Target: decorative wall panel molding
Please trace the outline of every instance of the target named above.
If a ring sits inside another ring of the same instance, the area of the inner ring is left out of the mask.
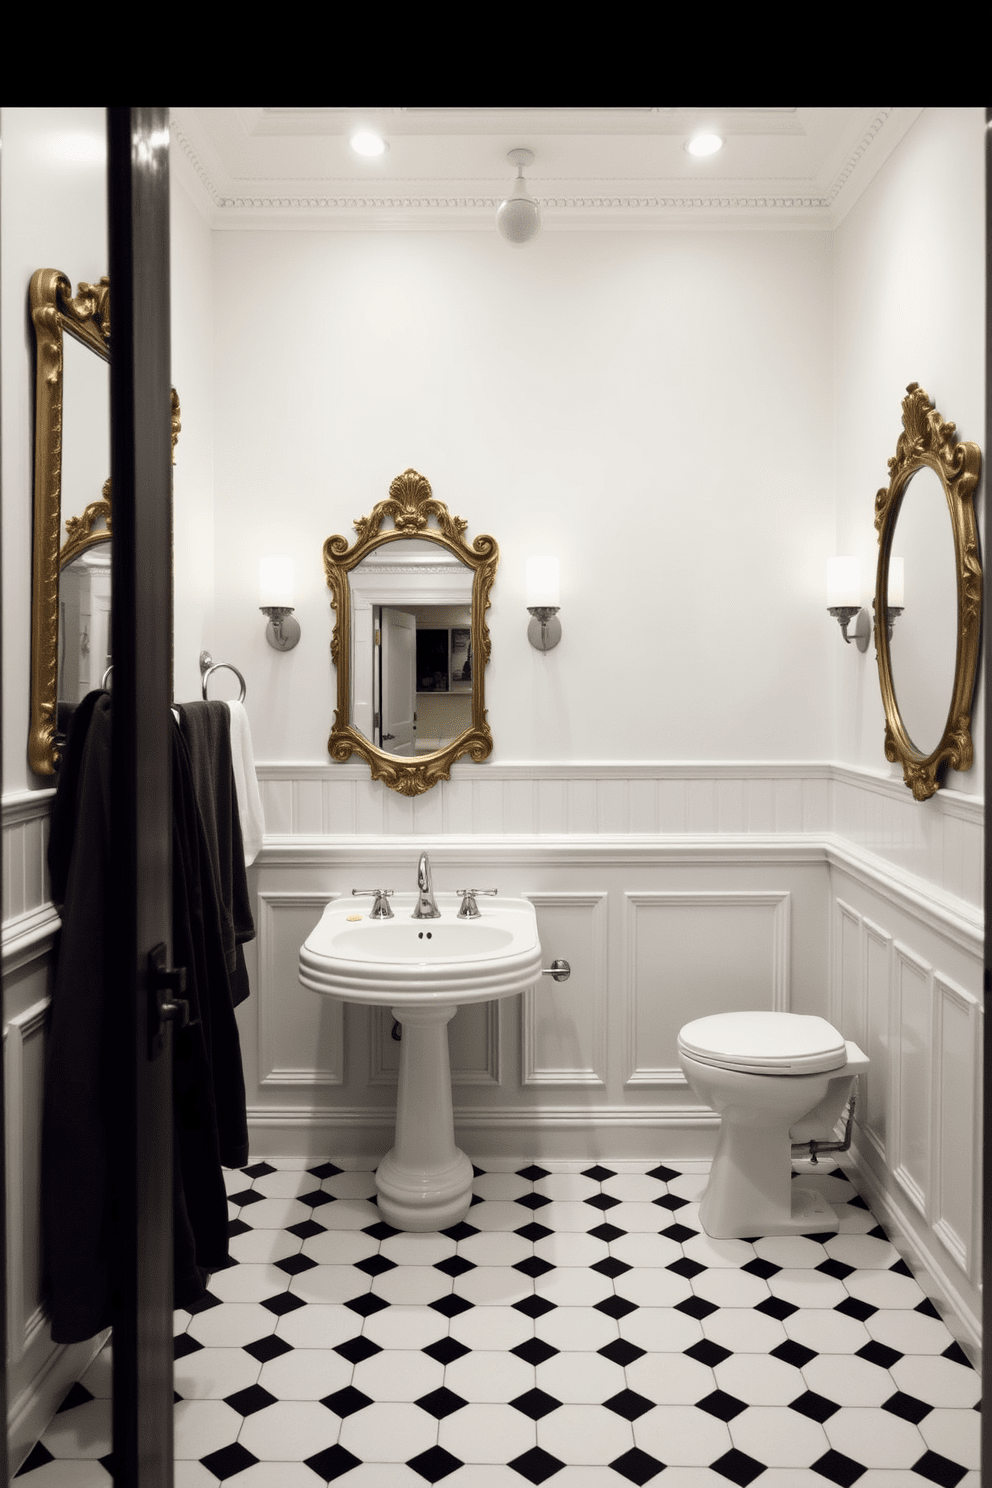
[[[976,1138],[977,1115],[980,1111],[981,1052],[979,999],[937,972],[933,977],[934,1009],[934,1077],[932,1150],[933,1154],[932,1221],[936,1233],[973,1284],[979,1283],[980,1242],[978,1233],[979,1205],[974,1201],[981,1188],[980,1146]]]
[[[459,1008],[447,1026],[452,1086],[495,1085],[500,1084],[500,1064],[501,1002],[492,1001],[487,1003],[468,1004]],[[369,1007],[369,1085],[397,1085],[400,1051],[399,1042],[393,1035],[394,1020],[390,1009],[383,1007]]]
[[[263,1086],[319,1086],[343,1084],[344,1077],[343,1005],[336,999],[321,996],[300,985],[297,975],[299,949],[318,922],[328,901],[339,896],[334,893],[300,893],[285,891],[259,892],[257,922],[259,983],[254,1001],[258,1028],[258,1083]],[[309,1063],[301,1055],[310,1055]]]
[[[7,1022],[4,1033],[5,1123],[8,1208],[8,1359],[15,1365],[23,1356],[45,1322],[41,1292],[39,1226],[40,1214],[40,1145],[46,1023],[50,999],[45,997]]]
[[[529,893],[524,894],[535,904],[544,963],[549,966],[556,957],[568,961],[572,975],[561,984],[548,977],[523,994],[521,1028],[521,1080],[524,1085],[583,1085],[602,1086],[606,1084],[608,983],[607,951],[608,899],[606,892]]]
[[[932,1147],[932,1121],[931,1106],[933,1083],[932,1041],[933,1027],[932,966],[897,940],[893,945],[893,982],[895,1025],[894,1058],[892,1070],[892,1107],[893,1117],[891,1150],[893,1175],[920,1214],[926,1217],[931,1186]]]
[[[626,1085],[686,1084],[677,1057],[678,1030],[685,1021],[719,1012],[753,1010],[787,1010],[790,1003],[790,892],[755,891],[627,892],[626,899],[626,952],[622,994],[627,1060]]]

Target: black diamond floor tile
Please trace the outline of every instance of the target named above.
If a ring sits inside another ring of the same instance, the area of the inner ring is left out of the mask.
[[[582,1201],[593,1207],[605,1211],[620,1204],[620,1200],[608,1194],[601,1193],[586,1198]]]
[[[642,1395],[630,1389],[625,1389],[603,1402],[604,1407],[621,1416],[628,1421],[634,1421],[646,1412],[654,1407],[654,1402]]]
[[[385,1308],[389,1305],[384,1299],[369,1292],[344,1302],[344,1305],[360,1316],[367,1317]]]
[[[927,1480],[939,1485],[943,1488],[954,1488],[966,1474],[966,1468],[929,1449],[912,1466],[912,1471]]]
[[[417,1399],[414,1403],[436,1419],[441,1420],[466,1406],[468,1402],[465,1398],[445,1387],[441,1387]]]
[[[265,1363],[286,1353],[292,1351],[292,1346],[282,1339],[273,1334],[262,1338],[243,1346],[244,1350],[261,1363]]]
[[[200,1459],[203,1465],[218,1478],[222,1481],[248,1469],[260,1460],[239,1443],[235,1442],[209,1454]]]
[[[680,1311],[693,1318],[701,1320],[719,1310],[717,1305],[703,1298],[693,1296],[675,1304],[675,1309]]]
[[[510,1352],[527,1363],[536,1366],[559,1354],[560,1350],[541,1339],[531,1338],[512,1348]]]
[[[188,1334],[179,1334],[174,1337],[173,1345],[174,1359],[178,1360],[203,1348],[201,1343]]]
[[[602,1182],[612,1177],[616,1176],[616,1171],[598,1164],[590,1168],[582,1171],[582,1176],[589,1178],[597,1182]]]
[[[370,1225],[363,1228],[362,1232],[370,1237],[381,1241],[389,1238],[401,1232],[385,1221],[379,1220]]]
[[[276,1402],[277,1397],[271,1394],[263,1387],[257,1383],[223,1398],[225,1403],[241,1415],[246,1417],[259,1411]]]
[[[371,1340],[360,1335],[335,1346],[335,1351],[352,1364],[357,1364],[382,1351],[381,1347]]]
[[[39,1441],[32,1449],[15,1476],[25,1475],[55,1460],[54,1455]]]
[[[647,1176],[658,1179],[660,1181],[668,1183],[676,1179],[682,1175],[678,1172],[664,1165],[661,1165],[649,1170]]]
[[[373,1403],[371,1398],[353,1386],[349,1385],[321,1399],[320,1403],[343,1419]]]
[[[288,1292],[284,1292],[263,1300],[261,1305],[277,1316],[282,1316],[306,1305],[302,1299]]]
[[[778,1297],[770,1297],[757,1304],[754,1310],[781,1321],[799,1311],[798,1307]]]
[[[432,1309],[446,1317],[452,1318],[476,1305],[455,1293],[450,1295],[437,1299],[428,1304]]]
[[[969,1369],[974,1367],[961,1347],[955,1339],[947,1348],[943,1350],[941,1356],[949,1360]]]
[[[821,1424],[835,1414],[840,1408],[837,1404],[816,1392],[807,1390],[789,1403],[789,1408]]]
[[[872,1340],[856,1351],[856,1356],[876,1365],[881,1368],[888,1369],[904,1356],[899,1351],[874,1340]]]
[[[532,1484],[541,1484],[563,1468],[565,1463],[540,1447],[535,1447],[507,1463],[509,1467]]]
[[[866,1469],[860,1464],[840,1452],[831,1449],[811,1464],[811,1470],[842,1488],[850,1488],[864,1473]]]
[[[309,1219],[287,1227],[287,1232],[299,1238],[304,1240],[326,1232],[326,1227],[313,1220]]]
[[[760,1279],[768,1279],[781,1271],[781,1267],[760,1257],[756,1258],[747,1262],[742,1266],[741,1270]]]
[[[692,1280],[696,1276],[708,1269],[706,1266],[688,1257],[683,1256],[678,1260],[669,1264],[666,1269],[687,1279]]]
[[[934,1407],[902,1391],[898,1391],[883,1402],[881,1408],[914,1424],[918,1424]]]
[[[202,1297],[187,1306],[185,1310],[192,1315],[197,1315],[216,1307],[222,1305],[222,1300],[207,1290]]]
[[[449,1238],[459,1241],[469,1238],[479,1233],[479,1229],[463,1220],[456,1224],[440,1232]]]
[[[311,1176],[324,1180],[339,1175],[343,1170],[336,1166],[330,1162],[326,1162],[307,1170]]]
[[[514,1232],[520,1237],[530,1242],[535,1243],[551,1235],[553,1231],[547,1227],[535,1221],[533,1221],[518,1228]]]
[[[421,1351],[443,1365],[449,1364],[469,1353],[470,1349],[459,1341],[450,1337],[445,1337],[423,1348]]]
[[[547,1170],[535,1164],[531,1164],[526,1167],[517,1171],[517,1175],[526,1179],[534,1182],[538,1181],[542,1178],[550,1176],[550,1170]]]
[[[680,1208],[685,1207],[689,1201],[674,1194],[666,1194],[651,1201],[660,1207],[674,1212]]]
[[[259,1162],[240,1169],[245,1175],[253,1179],[271,1174],[278,1170],[264,1161]]]
[[[646,1354],[646,1350],[626,1339],[617,1339],[599,1349],[598,1353],[613,1363],[625,1367]]]
[[[636,1310],[638,1305],[628,1299],[614,1295],[605,1298],[594,1304],[595,1309],[614,1319],[619,1319]]]
[[[639,1488],[651,1481],[667,1465],[638,1448],[634,1448],[608,1464],[612,1470]]]
[[[553,1264],[536,1256],[532,1256],[515,1263],[512,1268],[531,1278],[535,1279],[555,1269]]]
[[[455,1255],[434,1263],[434,1268],[452,1278],[459,1276],[475,1268],[475,1264],[461,1256]]]
[[[541,1389],[535,1388],[508,1401],[512,1407],[536,1421],[551,1413],[562,1405],[561,1401]]]
[[[916,1306],[914,1310],[922,1315],[930,1317],[940,1321],[941,1315],[932,1301],[928,1298],[923,1298]]]
[[[318,1189],[298,1196],[299,1202],[307,1205],[314,1209],[336,1202],[336,1198],[322,1189]]]
[[[857,1268],[832,1258],[829,1258],[816,1266],[813,1270],[839,1280],[843,1280],[855,1272]]]
[[[682,1244],[695,1237],[699,1232],[682,1224],[676,1223],[660,1231],[660,1235],[677,1243]]]
[[[408,1460],[407,1465],[428,1482],[433,1484],[448,1476],[463,1465],[463,1461],[436,1444],[426,1451]]]
[[[747,1404],[728,1393],[718,1389],[695,1403],[698,1408],[719,1419],[728,1422],[747,1408]]]
[[[535,1319],[554,1309],[556,1304],[546,1298],[534,1296],[530,1296],[519,1300],[511,1304],[513,1308],[527,1316]]]
[[[766,1470],[765,1465],[746,1454],[734,1448],[710,1464],[711,1469],[741,1488],[745,1488]]]
[[[793,1340],[787,1340],[770,1351],[770,1355],[797,1368],[801,1368],[817,1356],[817,1352]]]
[[[731,1356],[731,1351],[711,1340],[705,1339],[684,1350],[685,1355],[709,1367],[714,1367]]]
[[[535,1193],[531,1193],[518,1197],[515,1202],[525,1208],[532,1210],[537,1210],[546,1206],[552,1202],[547,1196]]]
[[[303,1273],[315,1267],[317,1263],[310,1258],[301,1254],[293,1255],[273,1263],[280,1269],[290,1276],[295,1276]]]
[[[361,1465],[361,1460],[341,1445],[335,1444],[305,1459],[305,1463],[318,1477],[326,1482],[331,1482],[349,1472],[355,1467]]]
[[[250,1189],[246,1189],[233,1194],[228,1195],[228,1199],[231,1204],[240,1207],[245,1207],[265,1200],[265,1195],[257,1191]]]
[[[230,1240],[246,1233],[251,1233],[252,1227],[239,1218],[229,1220],[227,1232]]]
[[[634,1268],[617,1258],[611,1256],[593,1264],[590,1269],[610,1279],[614,1279],[618,1276],[626,1273]]]
[[[603,1223],[590,1230],[588,1233],[593,1237],[601,1240],[610,1243],[623,1237],[627,1232],[618,1227],[609,1223]]]
[[[364,1258],[354,1263],[356,1269],[370,1276],[374,1277],[396,1268],[396,1263],[381,1254],[377,1254]]]

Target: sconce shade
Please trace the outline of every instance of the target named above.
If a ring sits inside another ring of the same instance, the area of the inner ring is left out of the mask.
[[[522,246],[531,240],[540,232],[542,224],[539,204],[529,195],[523,173],[523,168],[533,163],[534,155],[530,149],[518,148],[508,152],[507,159],[518,168],[518,174],[507,197],[496,211],[496,222],[498,231],[512,246]]]
[[[889,561],[888,576],[887,605],[891,607],[904,607],[904,558],[892,556]]]
[[[828,608],[841,607],[849,607],[860,608],[862,602],[860,560],[857,556],[832,557],[828,561],[828,577],[827,582]]]
[[[527,607],[559,607],[559,560],[555,557],[532,557],[527,559],[526,575]]]
[[[260,608],[275,607],[295,608],[294,578],[294,570],[292,561],[286,557],[269,556],[261,559],[259,566]]]

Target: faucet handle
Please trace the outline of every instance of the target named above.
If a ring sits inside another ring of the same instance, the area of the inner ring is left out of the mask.
[[[375,901],[370,914],[370,919],[384,919],[393,918],[393,912],[388,903],[388,897],[392,896],[394,891],[378,889],[366,890],[352,889],[352,896],[375,896]]]
[[[476,903],[476,896],[481,895],[495,896],[498,892],[496,888],[489,889],[463,888],[456,891],[464,897],[458,914],[458,918],[473,918],[480,917],[480,912]]]

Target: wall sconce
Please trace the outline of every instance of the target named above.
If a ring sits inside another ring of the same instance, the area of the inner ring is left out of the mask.
[[[501,204],[496,213],[497,228],[506,241],[516,247],[522,246],[533,239],[541,230],[541,214],[539,205],[529,194],[523,174],[524,167],[533,164],[534,152],[526,148],[517,148],[508,151],[507,160],[517,167],[518,174],[507,197]]]
[[[528,559],[526,569],[527,607],[532,617],[528,627],[528,638],[532,646],[545,652],[556,647],[561,638],[561,625],[557,618],[559,606],[559,560],[555,557],[534,557]]]
[[[861,576],[860,559],[848,556],[828,559],[828,612],[836,618],[840,626],[845,642],[849,644],[853,640],[860,652],[867,651],[871,630],[870,616],[861,603]],[[853,636],[848,630],[851,620],[856,618]]]
[[[291,560],[281,557],[268,557],[260,560],[259,571],[261,611],[269,617],[265,635],[269,645],[280,651],[288,651],[297,645],[301,632],[299,624],[293,615],[294,605],[294,572]]]

